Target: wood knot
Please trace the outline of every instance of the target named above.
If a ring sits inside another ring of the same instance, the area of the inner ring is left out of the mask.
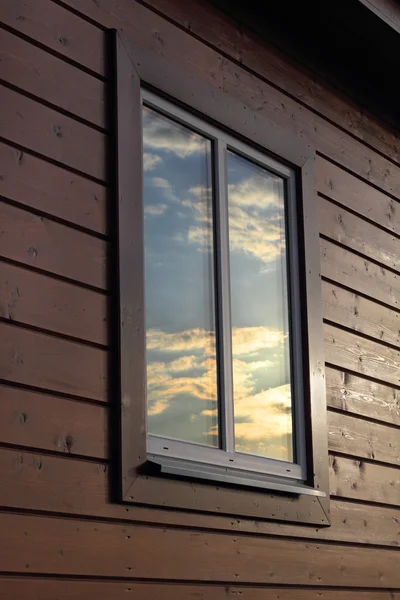
[[[26,423],[28,419],[28,415],[25,413],[23,412],[19,414],[18,420],[20,424],[24,424]]]
[[[65,449],[67,453],[71,453],[72,447],[74,443],[74,440],[72,436],[70,435],[66,435],[64,443]]]
[[[35,458],[33,462],[34,466],[37,470],[41,470],[42,468],[42,459],[40,458]]]
[[[62,130],[60,126],[58,125],[54,125],[53,127],[53,131],[56,136],[57,137],[61,138],[62,136]]]

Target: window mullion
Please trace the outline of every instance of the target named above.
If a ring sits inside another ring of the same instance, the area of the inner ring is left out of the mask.
[[[229,235],[227,171],[227,158],[226,143],[217,138],[215,147],[216,218],[217,254],[217,276],[218,310],[219,363],[220,375],[220,409],[222,448],[227,452],[233,454],[235,448],[234,423],[233,386],[232,355],[231,320],[230,289],[229,240]]]

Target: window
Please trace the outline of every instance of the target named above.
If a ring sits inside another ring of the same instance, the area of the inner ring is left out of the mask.
[[[306,479],[303,413],[302,362],[297,259],[295,174],[292,169],[160,97],[142,90],[143,108],[145,274],[145,294],[147,365],[147,447],[149,459],[159,463],[164,471],[266,487],[272,486],[266,475],[283,476],[287,483]]]
[[[119,237],[120,356],[122,500],[203,511],[324,524],[329,524],[327,489],[327,461],[320,280],[312,148],[220,92],[191,78],[164,59],[116,35],[116,142]],[[196,495],[187,492],[195,482]]]

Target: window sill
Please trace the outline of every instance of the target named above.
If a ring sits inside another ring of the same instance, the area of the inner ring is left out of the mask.
[[[326,493],[320,490],[311,487],[301,482],[295,481],[281,477],[270,476],[258,473],[204,464],[187,460],[156,455],[148,455],[149,462],[158,466],[163,474],[202,479],[243,486],[248,487],[261,488],[267,491],[275,491],[297,496],[302,495],[326,497]]]

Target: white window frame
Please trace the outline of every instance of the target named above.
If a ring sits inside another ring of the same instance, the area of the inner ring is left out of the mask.
[[[220,300],[217,322],[217,363],[222,365],[218,375],[218,403],[222,448],[212,448],[198,444],[147,434],[147,459],[160,466],[161,472],[203,479],[211,479],[219,481],[313,495],[325,494],[304,484],[308,477],[304,407],[302,333],[301,329],[298,239],[298,218],[296,202],[296,172],[292,167],[255,148],[249,143],[232,135],[173,103],[143,88],[141,88],[142,103],[211,140],[213,147],[210,168],[214,175],[213,183],[215,208],[214,241],[217,263],[215,282],[215,290]],[[288,250],[287,280],[290,329],[291,382],[292,396],[294,452],[296,462],[291,462],[236,452],[234,446],[234,415],[229,264],[229,229],[227,187],[227,150],[231,150],[249,161],[278,175],[286,181],[285,191],[286,242]]]

